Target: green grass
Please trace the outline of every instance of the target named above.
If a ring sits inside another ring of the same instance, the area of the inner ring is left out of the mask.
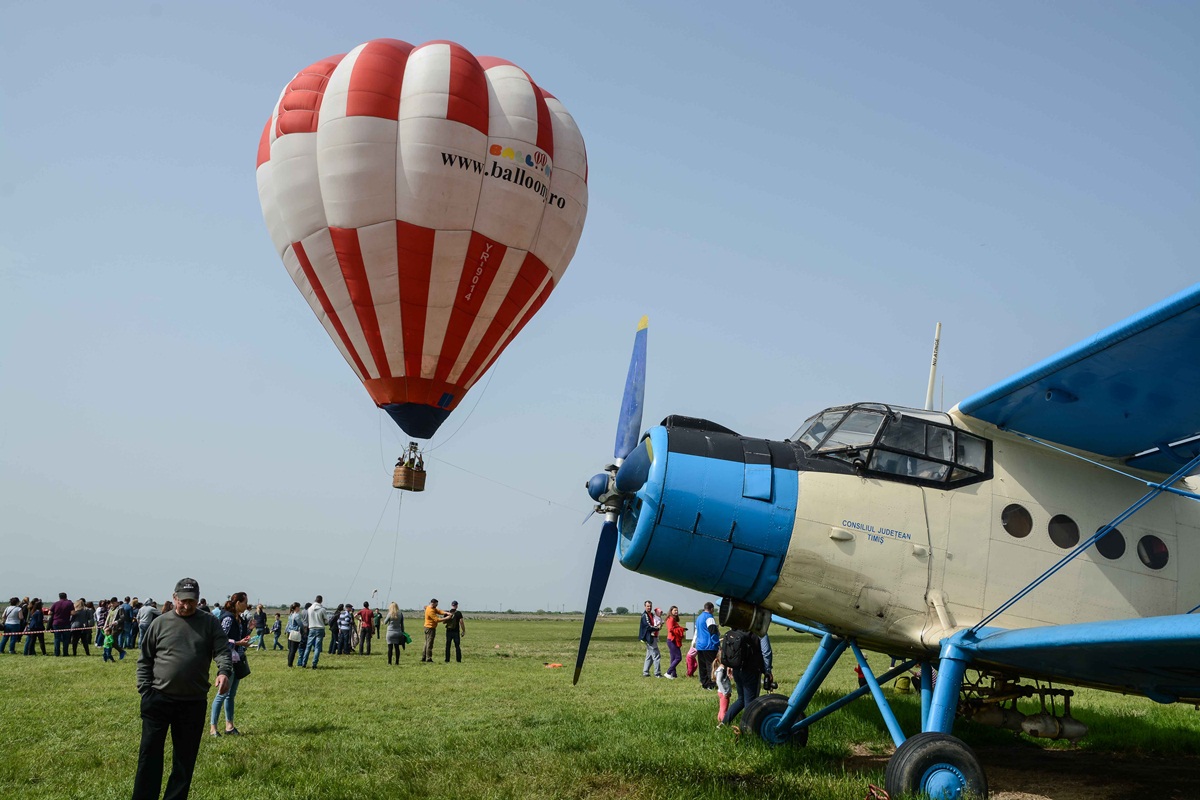
[[[699,691],[696,681],[641,678],[642,646],[636,641],[637,617],[600,619],[580,686],[570,684],[579,627],[578,620],[469,619],[463,664],[422,664],[414,641],[399,667],[388,667],[382,647],[369,658],[322,655],[319,670],[287,669],[283,652],[251,652],[252,675],[239,687],[236,723],[246,736],[203,740],[191,796],[195,798],[302,798],[732,798],[737,797],[862,799],[868,783],[882,784],[881,767],[851,772],[845,764],[853,746],[886,754],[891,744],[873,703],[864,699],[813,727],[809,748],[773,748],[715,727],[716,693]],[[0,798],[126,798],[131,788],[140,729],[134,674],[136,651],[119,664],[103,664],[95,648],[91,658],[0,657],[0,711],[5,733],[0,769]],[[1093,734],[1079,747],[1160,755],[1194,755],[1200,752],[1200,714],[1185,706],[1158,707],[1146,700],[1082,691],[1073,704],[1075,716],[1092,726]],[[781,631],[773,635],[780,691],[790,691],[813,649],[812,637]],[[1010,733],[961,724],[955,732],[976,746],[1022,741]],[[818,700],[830,701],[855,683],[850,663],[840,664]],[[894,703],[906,732],[915,732],[919,701],[907,695]],[[562,662],[562,669],[546,669],[544,662]]]

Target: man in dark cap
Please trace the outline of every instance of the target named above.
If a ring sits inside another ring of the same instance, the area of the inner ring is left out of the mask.
[[[446,629],[446,638],[445,661],[449,664],[451,647],[452,643],[455,650],[457,663],[462,661],[461,645],[461,636],[465,634],[465,621],[462,614],[458,608],[458,601],[452,601],[450,613],[445,619],[443,623]]]
[[[210,663],[216,659],[218,670],[216,681],[218,693],[227,693],[233,670],[228,640],[217,619],[210,614],[198,613],[199,587],[195,579],[183,578],[176,585],[173,597],[173,610],[154,619],[147,628],[137,665],[137,688],[141,696],[142,734],[132,800],[157,800],[161,791],[165,740],[169,728],[173,744],[173,762],[164,797],[173,800],[187,798],[206,718]]]

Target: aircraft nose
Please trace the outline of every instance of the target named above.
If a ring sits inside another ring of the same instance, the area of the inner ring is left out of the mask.
[[[673,422],[669,419],[651,429],[621,467],[616,480],[618,490],[626,497],[619,519],[619,555],[624,567],[706,592],[760,603],[775,585],[794,525],[798,486],[795,467],[783,463],[783,449],[789,445],[747,438],[704,421]]]

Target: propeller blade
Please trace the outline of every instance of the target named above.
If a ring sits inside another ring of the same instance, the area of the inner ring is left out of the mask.
[[[620,467],[615,477],[615,487],[617,491],[625,495],[633,494],[639,491],[645,484],[648,478],[653,456],[650,439],[646,438],[629,454]]]
[[[645,383],[648,317],[644,315],[639,322],[628,372],[616,435],[614,451],[614,459],[623,459],[636,447],[641,430],[641,426]]]
[[[606,520],[600,533],[591,581],[573,680],[573,685],[578,683],[589,643],[604,595],[617,545],[617,525],[615,521]]]

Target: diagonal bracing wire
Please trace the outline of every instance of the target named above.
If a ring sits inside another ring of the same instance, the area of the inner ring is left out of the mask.
[[[1037,578],[1000,606],[969,629],[969,633],[975,633],[1006,611],[1039,586],[1046,580],[1112,530],[1122,524],[1134,514],[1178,481],[1185,477],[1200,464],[1199,454],[1166,480],[1158,484],[1149,484],[1152,489],[1109,523],[1103,526],[1093,535],[1080,544]]]
[[[360,573],[369,552],[374,539],[378,531],[384,515],[390,502],[392,490],[389,485],[389,490],[382,510],[364,552],[354,576],[346,591],[343,602],[347,601]]]

